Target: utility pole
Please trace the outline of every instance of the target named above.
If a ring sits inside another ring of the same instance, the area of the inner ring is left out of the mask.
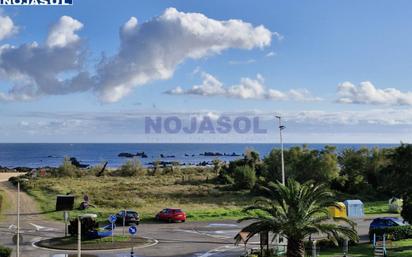
[[[20,257],[20,181],[18,178],[17,183],[17,230],[16,247],[16,256],[19,257]]]
[[[78,216],[78,243],[77,256],[80,257],[81,257],[81,216]]]
[[[279,133],[280,137],[281,151],[281,163],[282,181],[282,185],[285,185],[285,175],[284,158],[284,152],[283,141],[282,130],[286,128],[286,127],[282,125],[282,117],[280,116],[276,116],[276,117],[279,121]]]
[[[285,185],[285,180],[286,180],[285,176],[284,157],[284,152],[283,139],[282,130],[286,128],[282,124],[282,118],[280,115],[276,115],[278,116],[274,116],[278,119],[279,125],[279,132],[281,148],[281,165],[282,181],[282,185]],[[278,234],[277,236],[276,234],[276,239],[275,239],[278,249],[279,249],[280,244],[283,243],[283,245],[285,240],[286,240],[283,235]]]
[[[22,178],[18,178],[17,183],[17,225],[16,244],[16,257],[20,257],[20,185],[21,181],[28,181],[28,179]]]

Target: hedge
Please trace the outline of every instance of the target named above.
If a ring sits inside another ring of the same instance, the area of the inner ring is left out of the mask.
[[[384,228],[379,228],[371,229],[369,232],[369,237],[372,242],[373,238],[373,235],[376,234],[376,236],[381,237],[385,234],[387,238],[395,241],[399,240],[412,238],[412,226],[408,225],[404,225],[406,226],[396,226]]]
[[[12,252],[12,249],[6,247],[0,246],[0,257],[10,257]]]

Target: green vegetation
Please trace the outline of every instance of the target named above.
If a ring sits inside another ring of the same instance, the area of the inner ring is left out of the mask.
[[[10,203],[9,202],[5,195],[5,192],[1,190],[0,191],[0,221],[5,218],[5,217],[1,215],[4,210],[7,209],[8,209]]]
[[[236,188],[241,189],[249,189],[249,190],[253,188],[256,182],[256,175],[254,170],[249,166],[240,166],[236,168],[234,172],[234,182],[236,186]]]
[[[146,171],[142,166],[140,162],[137,158],[133,158],[132,160],[129,160],[124,164],[117,170],[111,173],[115,176],[130,177],[142,176],[144,175]]]
[[[393,257],[408,257],[412,256],[412,239],[404,240],[393,242],[392,246],[389,244],[388,252],[388,256]],[[373,256],[373,248],[371,244],[361,244],[349,247],[349,256],[354,257],[368,257]],[[321,249],[319,256],[322,257],[329,257],[342,256],[342,248],[334,248],[332,249]]]
[[[10,257],[12,252],[12,249],[6,247],[0,246],[0,257]]]
[[[396,226],[392,227],[380,228],[372,229],[370,232],[369,237],[373,239],[373,234],[375,234],[381,236],[385,234],[386,235],[388,239],[397,241],[398,240],[407,239],[411,239],[412,237],[412,226],[408,225],[406,226]]]
[[[375,215],[380,214],[389,214],[390,212],[389,213],[388,201],[374,201],[372,202],[368,202],[364,203],[364,210],[365,214]]]
[[[157,212],[166,207],[179,207],[184,209],[191,220],[235,219],[245,216],[241,211],[243,207],[253,202],[254,198],[248,190],[233,190],[227,186],[215,183],[216,173],[210,168],[185,168],[177,172],[153,176],[149,175],[126,177],[111,176],[110,172],[104,177],[96,177],[91,174],[79,178],[61,177],[48,177],[32,179],[28,182],[22,182],[22,187],[38,201],[41,209],[54,219],[62,220],[63,216],[62,212],[54,212],[56,195],[71,193],[76,196],[75,207],[79,206],[85,193],[89,196],[91,205],[95,206],[84,211],[76,210],[71,212],[71,217],[83,213],[97,213],[101,219],[106,219],[109,214],[115,213],[125,208],[138,210],[143,219],[152,219]]]
[[[4,199],[5,201],[4,197],[4,193],[1,189],[0,192],[0,213],[1,213],[4,207]]]
[[[269,183],[267,187],[262,187],[265,197],[257,200],[255,204],[245,209],[245,211],[254,210],[259,212],[254,215],[239,220],[239,222],[250,220],[254,222],[241,229],[241,232],[248,232],[247,241],[258,233],[269,231],[275,234],[283,234],[288,238],[287,247],[287,257],[304,257],[305,253],[304,239],[315,233],[319,233],[327,235],[337,246],[340,238],[346,238],[353,241],[358,241],[358,236],[354,227],[354,223],[344,218],[339,218],[339,223],[327,223],[331,219],[328,212],[328,207],[337,205],[332,192],[325,185],[316,186],[310,183],[301,184],[289,178],[286,185],[278,183]],[[235,237],[238,244],[242,239],[240,233]]]
[[[35,197],[39,202],[42,209],[55,219],[61,219],[63,214],[54,212],[56,194],[74,193],[77,197],[77,207],[85,193],[90,197],[90,204],[96,207],[86,210],[105,216],[125,208],[137,209],[142,215],[143,219],[151,219],[156,212],[165,207],[179,207],[184,209],[192,220],[230,219],[244,216],[241,211],[245,206],[251,205],[260,194],[258,188],[281,180],[281,162],[279,149],[275,149],[262,160],[255,151],[247,150],[243,158],[226,163],[215,160],[212,167],[180,167],[177,161],[167,167],[156,161],[151,169],[143,168],[137,159],[129,160],[117,170],[107,170],[97,178],[96,174],[101,171],[101,166],[88,169],[78,169],[69,159],[65,159],[61,166],[48,172],[46,177],[38,177],[22,183],[22,188]],[[365,213],[374,215],[389,213],[387,200],[393,196],[403,198],[405,203],[404,217],[408,217],[407,210],[411,210],[412,202],[408,197],[412,192],[412,145],[403,144],[397,148],[383,149],[368,149],[364,148],[357,150],[347,149],[337,154],[335,147],[327,146],[320,150],[311,150],[306,147],[294,147],[284,150],[286,177],[302,183],[309,181],[326,184],[336,195],[335,201],[358,198],[365,202]],[[73,215],[82,212],[74,210]]]

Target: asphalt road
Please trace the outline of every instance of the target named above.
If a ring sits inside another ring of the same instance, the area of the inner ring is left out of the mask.
[[[234,246],[233,236],[240,230],[241,226],[234,221],[204,222],[190,222],[189,220],[185,223],[148,223],[139,225],[137,235],[150,238],[157,240],[156,244],[142,248],[134,249],[135,257],[143,256],[148,257],[162,256],[179,257],[238,257],[244,250],[244,246]],[[33,246],[33,242],[43,239],[55,237],[59,237],[64,235],[64,225],[58,222],[46,220],[30,197],[22,192],[21,231],[23,237],[23,241],[21,245],[21,256],[46,257],[73,257],[77,256],[75,252],[73,253],[40,249]],[[0,223],[0,245],[16,248],[12,241],[13,232],[9,225],[16,224],[15,208],[8,209]],[[87,257],[107,257],[111,256],[122,257],[130,256],[130,250],[122,250],[124,251],[94,252],[85,252]],[[363,241],[367,240],[367,235],[370,219],[355,220],[358,224],[358,231]],[[16,190],[6,182],[0,182],[0,186],[5,190],[8,197],[12,199],[10,206],[15,206],[15,202]],[[253,238],[248,247],[257,247],[258,238]],[[122,234],[122,228],[120,227],[115,230],[117,234]]]
[[[185,257],[191,256],[204,257],[239,256],[245,248],[238,246],[234,246],[233,236],[240,230],[240,226],[233,221],[215,223],[207,222],[189,222],[184,223],[152,223],[142,224],[138,226],[138,235],[156,240],[156,244],[142,248],[134,249],[135,257],[142,256],[177,256]],[[64,236],[64,227],[63,223],[47,220],[41,212],[32,198],[23,192],[21,192],[21,214],[20,218],[21,230],[23,237],[21,244],[20,252],[22,257],[28,256],[41,257],[56,257],[77,256],[76,253],[71,253],[59,251],[52,251],[38,248],[32,245],[35,242],[44,239]],[[16,225],[16,190],[5,178],[0,181],[0,188],[4,190],[9,201],[9,208],[3,213],[3,217],[0,221],[0,244],[15,249],[12,239],[14,234],[13,225]],[[85,252],[91,256],[105,257],[112,256],[122,257],[125,256],[130,256],[130,250],[125,251],[93,252]],[[123,229],[120,227],[116,229],[116,234],[121,234]]]

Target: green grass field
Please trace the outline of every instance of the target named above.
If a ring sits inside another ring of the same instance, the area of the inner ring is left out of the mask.
[[[154,215],[163,208],[170,207],[182,208],[187,214],[189,219],[194,221],[239,219],[246,215],[241,210],[254,202],[255,197],[246,191],[231,190],[229,186],[214,183],[215,174],[209,169],[190,169],[183,169],[173,174],[169,173],[156,176],[118,177],[108,176],[104,177],[86,176],[78,178],[62,177],[49,177],[33,179],[24,186],[25,190],[37,200],[43,212],[53,219],[62,220],[63,216],[62,212],[55,212],[55,206],[56,196],[60,194],[65,195],[69,193],[76,195],[76,209],[80,204],[84,194],[88,195],[91,203],[94,207],[84,211],[73,210],[70,215],[75,216],[82,213],[96,213],[101,220],[123,209],[133,209],[139,212],[143,220],[153,219]],[[365,203],[365,213],[374,215],[387,213],[388,209],[386,201]]]
[[[97,207],[84,211],[72,211],[72,216],[85,212],[95,213],[104,218],[125,208],[137,210],[144,220],[152,219],[157,212],[166,207],[183,208],[187,213],[189,219],[193,221],[227,219],[236,219],[243,217],[242,208],[254,202],[254,197],[247,191],[230,191],[223,185],[217,185],[211,182],[214,177],[213,173],[205,170],[201,172],[193,171],[189,174],[180,173],[172,175],[166,174],[159,176],[121,177],[101,177],[89,176],[78,178],[42,178],[31,180],[25,190],[37,200],[42,210],[54,219],[61,220],[64,215],[60,212],[54,212],[56,195],[71,193],[76,195],[75,207],[79,206],[85,193],[89,196],[91,204]]]

